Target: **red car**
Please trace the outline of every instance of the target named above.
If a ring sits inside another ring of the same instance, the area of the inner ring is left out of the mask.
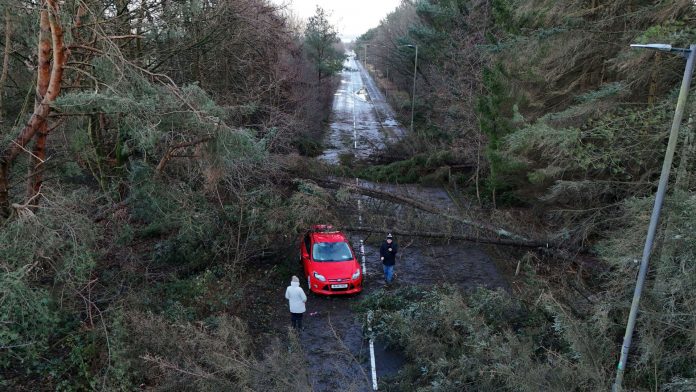
[[[345,235],[341,232],[336,230],[331,225],[315,225],[306,234],[300,244],[300,255],[308,285],[311,291],[318,294],[330,295],[337,294],[352,294],[361,292],[363,280],[362,271],[355,253],[352,249]]]

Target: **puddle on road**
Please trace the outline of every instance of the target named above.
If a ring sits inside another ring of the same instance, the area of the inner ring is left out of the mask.
[[[382,125],[385,126],[392,127],[396,127],[400,125],[394,118],[386,118],[382,121]]]

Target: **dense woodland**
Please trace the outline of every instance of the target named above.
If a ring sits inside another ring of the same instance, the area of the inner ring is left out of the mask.
[[[140,385],[165,390],[185,389],[202,390],[288,390],[287,384],[274,385],[273,373],[302,374],[297,365],[272,352],[258,355],[244,320],[247,298],[241,278],[246,265],[278,259],[296,232],[320,216],[311,187],[293,181],[298,153],[315,154],[343,58],[337,34],[321,9],[310,21],[300,22],[266,0],[200,1],[55,1],[2,1],[4,62],[1,81],[0,184],[1,231],[0,390],[132,390]]]
[[[489,219],[514,226],[518,232],[543,232],[562,246],[575,249],[565,261],[531,252],[521,257],[525,280],[512,296],[484,290],[468,297],[449,290],[402,293],[413,306],[404,311],[404,301],[377,297],[370,304],[384,308],[383,335],[411,354],[410,370],[397,380],[401,389],[413,383],[437,390],[609,390],[613,379],[659,175],[685,61],[674,54],[629,49],[631,43],[665,43],[687,48],[696,41],[696,8],[692,1],[480,1],[445,0],[405,2],[356,42],[356,53],[364,58],[406,124],[410,115],[415,46],[419,46],[415,102],[415,133],[389,156],[402,156],[399,162],[361,168],[362,175],[376,180],[438,182],[462,188],[484,210],[494,210]],[[625,387],[640,390],[696,390],[696,312],[695,221],[694,97],[692,88],[674,162],[667,201],[639,315]],[[435,344],[426,344],[426,336],[435,336]]]
[[[266,391],[308,390],[305,365],[286,353],[302,350],[294,334],[259,338],[264,322],[250,278],[270,270],[286,279],[294,242],[301,231],[316,222],[337,221],[334,196],[311,178],[346,173],[381,182],[416,182],[447,187],[481,217],[511,230],[550,239],[558,251],[508,250],[520,270],[511,292],[484,290],[465,294],[446,285],[432,290],[407,286],[392,296],[379,292],[365,298],[359,309],[375,309],[375,330],[408,358],[404,370],[385,384],[386,390],[607,391],[613,379],[650,213],[685,60],[672,54],[629,49],[629,43],[662,42],[684,47],[696,42],[696,7],[692,1],[407,0],[352,45],[407,125],[415,103],[414,132],[368,163],[350,162],[348,167],[325,169],[311,159],[323,150],[321,141],[345,53],[322,8],[308,21],[297,20],[282,7],[265,0],[0,0],[2,65],[0,77],[0,390],[243,390]],[[696,192],[693,117],[696,107],[693,87],[684,122],[625,382],[627,389],[670,391],[696,390]],[[418,48],[416,95],[412,97],[415,44]]]

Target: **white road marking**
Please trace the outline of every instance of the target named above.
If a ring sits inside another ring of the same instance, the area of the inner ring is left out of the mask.
[[[358,217],[359,223],[360,228],[362,225],[362,217],[360,213],[361,209],[361,201],[362,200],[358,199],[358,209],[359,213]]]
[[[366,272],[366,266],[364,246],[364,240],[361,239],[360,242],[360,249],[362,260],[363,285],[364,285]]]
[[[378,390],[377,376],[376,371],[376,364],[374,350],[374,342],[372,336],[372,330],[371,323],[373,315],[372,309],[367,314],[368,326],[368,332],[370,336],[369,344],[370,348],[371,371],[372,379],[372,386],[374,391]]]
[[[372,383],[372,389],[377,392],[378,388],[375,354],[374,349],[374,342],[371,325],[373,314],[372,310],[369,310],[367,315],[368,331],[369,337],[370,359]],[[351,94],[352,100],[353,120],[354,148],[356,157],[357,155],[357,145],[358,141],[357,136],[356,118],[355,109],[355,91]],[[364,240],[360,239],[360,249],[362,265],[363,281],[363,285],[365,284],[366,274],[366,261],[364,245]],[[358,197],[357,204],[359,226],[362,226],[361,201]],[[360,187],[360,180],[356,176],[356,186]],[[353,85],[352,80],[354,75],[351,75],[351,85]]]

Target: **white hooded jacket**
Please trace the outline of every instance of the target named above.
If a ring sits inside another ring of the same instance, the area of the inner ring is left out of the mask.
[[[306,311],[305,304],[307,297],[298,282],[293,281],[290,286],[287,287],[285,295],[286,299],[288,299],[289,303],[290,313],[303,313]]]

